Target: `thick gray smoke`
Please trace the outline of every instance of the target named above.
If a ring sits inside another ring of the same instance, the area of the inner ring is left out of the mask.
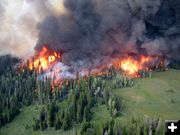
[[[132,53],[154,55],[160,55],[174,59],[180,59],[180,7],[180,2],[177,0],[64,0],[64,5],[67,13],[60,15],[50,15],[43,20],[39,25],[39,38],[35,49],[40,50],[43,45],[48,45],[49,48],[62,51],[64,52],[63,57],[63,62],[68,64],[73,63],[79,63],[79,66],[87,66],[98,65],[98,63],[104,62],[114,57],[120,57]]]
[[[151,55],[163,55],[167,57],[176,59],[180,58],[177,54],[180,52],[178,23],[178,16],[180,12],[175,8],[172,2],[156,0],[151,1],[149,0],[101,0],[65,0],[64,3],[67,10],[66,14],[58,16],[48,16],[39,26],[40,31],[39,38],[36,48],[39,51],[45,43],[52,49],[64,51],[63,62],[68,63],[82,61],[86,63],[94,65],[94,64],[112,57],[113,56],[126,55],[130,53],[141,53]]]

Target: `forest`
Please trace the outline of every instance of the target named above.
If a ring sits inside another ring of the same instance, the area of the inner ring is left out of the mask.
[[[105,75],[77,77],[76,79],[67,79],[62,81],[60,85],[54,85],[52,88],[53,78],[44,78],[40,80],[36,78],[40,73],[36,72],[35,70],[31,70],[27,68],[22,68],[19,65],[20,60],[16,58],[9,56],[5,56],[0,58],[0,128],[4,127],[6,124],[11,122],[15,117],[21,113],[22,107],[27,106],[39,104],[42,107],[37,117],[32,117],[33,125],[28,124],[24,127],[36,131],[43,131],[53,127],[55,131],[61,129],[65,131],[71,129],[73,125],[81,123],[81,127],[80,132],[82,135],[87,134],[96,134],[111,135],[130,134],[133,129],[135,134],[143,134],[145,135],[150,133],[155,134],[162,134],[164,131],[160,123],[161,123],[159,119],[154,119],[148,118],[145,120],[140,119],[132,118],[130,123],[126,126],[115,124],[114,119],[117,117],[121,117],[121,113],[123,109],[123,105],[121,99],[117,96],[112,93],[110,89],[119,89],[129,87],[133,87],[135,84],[134,79],[124,75],[121,71],[117,71],[111,67]],[[111,117],[111,120],[101,124],[97,128],[91,121],[93,114],[93,108],[98,105],[105,105]],[[141,72],[143,77],[151,77],[153,73]],[[63,102],[66,101],[66,106],[61,108],[61,102]],[[176,62],[175,68],[178,67]],[[109,82],[113,82],[110,85]]]

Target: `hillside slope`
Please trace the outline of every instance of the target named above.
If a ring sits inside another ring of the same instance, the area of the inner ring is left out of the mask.
[[[143,115],[145,116],[158,117],[164,120],[167,119],[180,119],[180,106],[179,108],[180,102],[180,71],[176,70],[171,70],[164,72],[157,72],[153,73],[152,78],[138,79],[135,80],[136,84],[135,86],[131,88],[117,89],[113,89],[111,92],[121,97],[123,102],[124,109],[122,115],[115,120],[123,122],[127,121],[131,117],[138,117]],[[0,135],[43,135],[70,135],[74,134],[79,131],[81,125],[77,125],[69,131],[65,132],[61,130],[56,131],[53,129],[49,129],[45,131],[38,131],[34,132],[31,128],[26,129],[25,127],[32,124],[32,118],[37,115],[39,109],[36,105],[23,108],[22,111],[11,123],[7,124],[7,126],[0,130]],[[110,119],[109,113],[104,105],[100,105],[95,108],[93,117],[92,121],[95,123],[103,122],[108,119]]]

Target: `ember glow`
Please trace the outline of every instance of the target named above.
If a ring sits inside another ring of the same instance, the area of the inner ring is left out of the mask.
[[[39,71],[41,69],[45,70],[50,68],[49,67],[57,61],[60,60],[61,57],[60,53],[53,51],[47,48],[48,47],[43,47],[41,51],[39,52],[38,53],[35,57],[36,58],[33,58],[30,60],[29,67],[31,70],[34,69]]]

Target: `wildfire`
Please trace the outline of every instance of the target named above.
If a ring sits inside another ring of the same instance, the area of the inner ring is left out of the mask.
[[[61,64],[60,60],[62,55],[58,52],[50,49],[46,47],[43,47],[35,56],[28,61],[27,65],[29,69],[34,70],[40,73],[42,73],[46,72],[48,76],[48,77],[53,78],[53,87],[57,85],[58,84],[59,85],[62,80],[68,78],[79,78],[79,74],[83,77],[87,75],[100,76],[108,75],[109,74],[108,70],[110,64],[118,71],[124,71],[123,74],[128,75],[132,77],[139,77],[141,73],[141,72],[138,71],[149,71],[152,69],[165,66],[165,62],[163,58],[164,57],[156,56],[146,56],[140,55],[132,56],[116,59],[112,61],[111,61],[109,65],[107,64],[102,65],[95,68],[90,71],[89,69],[81,69],[80,72],[76,71],[74,71],[72,67],[70,72],[69,70],[69,66],[67,66],[63,64]],[[43,70],[45,72],[39,72]],[[77,75],[74,74],[78,73],[77,74]]]
[[[129,73],[130,74],[134,74],[134,73],[138,72],[139,68],[140,68],[138,62],[130,58],[127,59],[123,60],[122,59],[121,66],[122,70],[124,70],[124,71]]]
[[[28,66],[30,70],[34,69],[39,71],[41,69],[45,70],[49,68],[49,66],[61,58],[60,53],[59,53],[55,51],[53,51],[45,47],[43,47],[41,51],[37,54],[35,58],[31,59]]]
[[[116,69],[117,69],[117,68],[122,70],[126,72],[128,74],[132,76],[134,76],[138,74],[138,70],[139,71],[143,69],[144,70],[148,70],[148,67],[146,67],[146,64],[152,60],[152,58],[148,56],[146,57],[147,56],[142,56],[137,60],[131,57],[124,58],[119,60],[114,61],[113,65],[114,65]]]

